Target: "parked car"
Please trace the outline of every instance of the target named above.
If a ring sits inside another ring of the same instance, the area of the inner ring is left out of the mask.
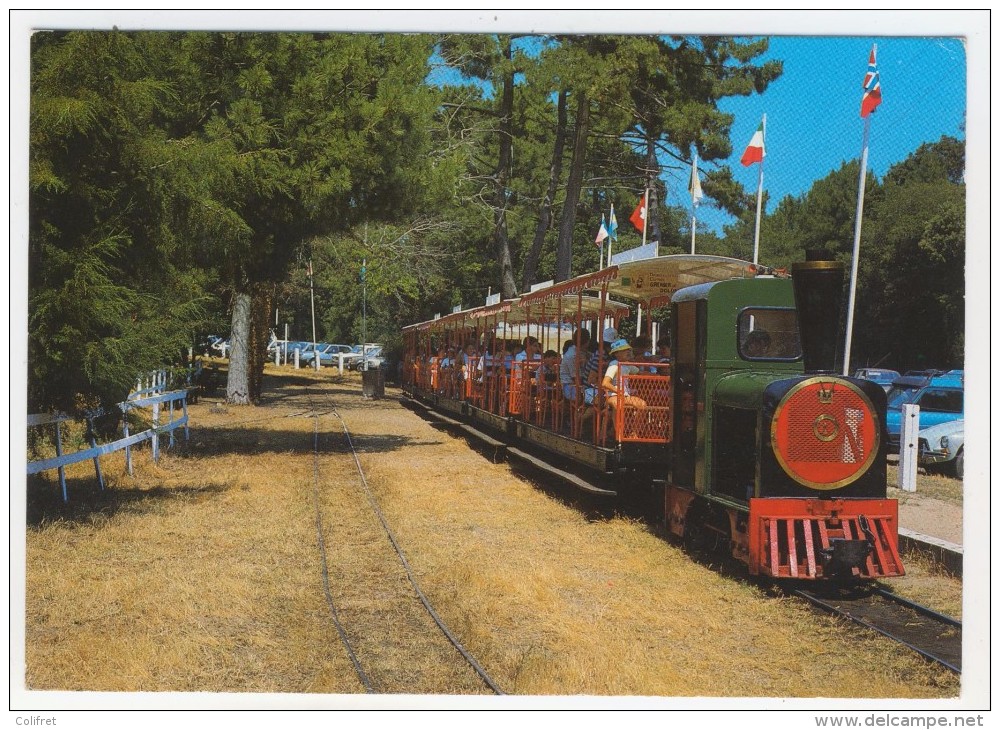
[[[903,376],[896,379],[887,394],[887,428],[889,440],[889,451],[896,454],[899,450],[902,406],[911,403],[920,407],[919,430],[923,430],[932,426],[964,418],[964,386],[962,377],[932,371],[934,375]]]
[[[894,370],[875,368],[862,368],[856,370],[853,377],[868,380],[879,384],[888,392],[891,388],[893,381],[900,377],[900,373]]]
[[[919,450],[918,463],[929,470],[939,469],[960,479],[964,477],[964,419],[959,419],[938,424],[919,431]]]
[[[327,351],[327,348],[332,346],[328,343],[316,343],[314,347],[313,343],[308,343],[306,347],[300,351],[300,363],[304,365],[312,365],[318,353],[321,355]],[[320,362],[322,365],[322,358],[320,358]]]
[[[352,348],[348,345],[336,344],[328,344],[317,348],[317,352],[321,366],[330,366],[338,364],[338,357],[340,353],[348,354],[352,352]],[[314,359],[314,353],[310,352],[308,355],[308,362],[312,363]]]
[[[298,350],[300,357],[300,364],[302,355],[306,350],[307,348],[311,348],[312,343],[301,341],[288,341],[282,348],[283,357],[287,357],[287,362],[294,363],[295,355],[295,351]]]
[[[352,348],[356,357],[353,357],[347,366],[349,370],[363,370],[381,366],[382,360],[383,345],[376,343],[368,343],[364,345],[357,345]]]

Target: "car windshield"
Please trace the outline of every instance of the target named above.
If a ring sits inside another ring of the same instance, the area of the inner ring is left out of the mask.
[[[894,386],[887,392],[887,405],[891,408],[901,408],[902,405],[912,402],[914,397],[917,393],[919,389],[906,387]]]
[[[940,389],[932,388],[923,392],[920,398],[919,403],[921,409],[929,412],[950,413],[963,413],[963,392],[959,390],[949,389]]]

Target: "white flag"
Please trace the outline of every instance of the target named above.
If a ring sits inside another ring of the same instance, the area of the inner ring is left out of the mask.
[[[703,196],[697,165],[697,152],[695,152],[693,157],[692,168],[692,173],[689,192],[690,192],[692,199],[692,205],[697,206]]]

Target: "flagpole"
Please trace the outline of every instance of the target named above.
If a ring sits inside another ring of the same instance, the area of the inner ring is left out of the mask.
[[[319,364],[319,357],[316,348],[317,343],[316,339],[315,310],[312,262],[310,258],[308,271],[309,275],[312,322],[312,341],[314,357],[317,365]]]
[[[693,155],[692,172],[692,177],[690,187],[690,191],[692,199],[691,234],[691,255],[695,255],[696,227],[696,215],[698,200],[696,197],[696,189],[695,185],[697,181],[697,152],[696,148]]]
[[[643,218],[643,227],[642,246],[646,244],[648,221],[650,213],[649,208],[649,188],[647,187],[644,192],[643,203],[645,214]]]
[[[870,123],[871,115],[869,114],[865,119],[861,165],[858,188],[857,204],[849,294],[845,348],[842,372],[845,376],[849,375],[857,277],[865,187]]]
[[[693,209],[691,223],[691,255],[695,255],[696,216],[695,209]]]
[[[755,265],[758,263],[759,249],[760,225],[762,198],[764,157],[766,156],[766,151],[760,161],[759,178],[758,184],[756,216],[754,241],[753,262]],[[763,148],[766,150],[766,113],[762,118],[762,139],[765,143]]]
[[[697,175],[696,167],[697,161],[697,156],[695,156],[695,162],[692,171],[692,189],[691,193],[692,197],[691,235],[691,255],[695,255],[696,235],[696,215],[698,202],[695,198],[694,183],[694,176]]]

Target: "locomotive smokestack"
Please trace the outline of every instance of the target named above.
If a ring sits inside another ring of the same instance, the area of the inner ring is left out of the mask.
[[[793,263],[792,268],[792,278],[805,368],[806,372],[835,372],[838,348],[840,341],[840,322],[843,300],[844,265],[834,259],[833,254],[824,250],[806,250],[806,262]]]

